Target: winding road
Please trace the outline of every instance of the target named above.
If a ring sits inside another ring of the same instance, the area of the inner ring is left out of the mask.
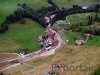
[[[59,33],[59,32],[56,31],[52,28],[55,26],[48,26],[47,29],[49,29],[53,32],[55,32],[55,34],[57,37],[59,41],[58,45],[50,49],[51,50],[41,52],[41,50],[27,54],[28,55],[23,55],[23,57],[15,58],[17,59],[9,60],[4,62],[0,62],[1,65],[2,63],[2,66],[0,66],[5,68],[1,68],[0,71],[4,71],[5,70],[19,65],[25,62],[34,58],[45,56],[46,56],[50,55],[55,54],[56,51],[60,49],[59,48],[63,46],[65,44],[65,40],[63,39]],[[6,66],[8,67],[3,67]],[[9,65],[10,65],[10,66],[9,67]]]

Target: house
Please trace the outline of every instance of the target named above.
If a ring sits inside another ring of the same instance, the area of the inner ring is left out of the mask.
[[[85,39],[84,41],[84,38],[79,38],[77,39],[76,40],[76,44],[78,45],[82,45],[80,44],[84,43]]]
[[[82,7],[82,9],[87,9],[89,7]]]
[[[83,35],[86,37],[90,37],[92,35],[88,33]]]

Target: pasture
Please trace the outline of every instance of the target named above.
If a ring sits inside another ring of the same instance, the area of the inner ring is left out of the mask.
[[[6,17],[9,16],[9,14],[12,14],[17,9],[17,4],[20,3],[21,5],[23,3],[29,4],[32,5],[34,7],[40,8],[41,6],[46,6],[47,4],[46,4],[47,0],[0,0],[0,23],[2,23],[5,19]],[[37,3],[39,3],[39,5]],[[46,5],[44,5],[45,3]],[[33,4],[33,5],[32,4]],[[41,5],[40,4],[41,4]],[[34,6],[35,5],[35,6]],[[36,6],[37,5],[37,6]]]
[[[61,9],[62,7],[62,6],[66,8],[69,8],[73,6],[71,5],[76,5],[85,6],[89,6],[93,4],[95,4],[99,2],[99,0],[53,0],[53,2],[57,4]]]
[[[62,35],[66,38],[65,39],[69,40],[69,45],[75,45],[76,43],[75,42],[75,38],[79,38],[83,36],[81,35],[84,33],[78,32],[73,32],[71,33],[67,34],[69,33],[65,33]],[[87,42],[82,45],[86,46],[98,46],[99,48],[100,44],[100,36],[93,36],[92,39],[90,37]]]
[[[91,16],[95,17],[96,14],[94,12],[92,13],[87,13],[75,14],[67,16],[65,20],[64,19],[65,23],[66,24],[61,23],[63,24],[59,24],[60,27],[65,28],[72,25],[83,23],[83,24],[87,24],[87,20],[89,16]],[[98,12],[98,17],[100,15]],[[70,23],[68,23],[69,20]]]
[[[96,67],[93,70],[93,71],[86,71],[86,68],[85,71],[61,71],[63,70],[59,71],[59,75],[81,75],[79,74],[84,75],[89,75],[98,67],[99,64],[100,66],[99,56],[100,58],[100,47],[96,47],[80,46],[76,46],[68,45],[70,46],[65,46],[59,51],[55,54],[50,56],[37,58],[35,59],[33,59],[24,63],[23,65],[19,65],[15,67],[10,68],[3,71],[4,75],[12,74],[13,75],[13,74],[16,75],[30,75],[28,74],[40,75],[42,74],[43,75],[49,71],[51,70],[52,66],[52,64],[58,64],[60,63],[65,65],[66,66],[75,66],[84,65],[84,66],[88,65],[86,66],[91,65]],[[97,63],[98,65],[96,65]]]
[[[40,46],[38,42],[38,36],[41,35],[45,35],[45,28],[44,28],[38,23],[29,19],[25,19],[26,24],[25,22],[25,24],[20,24],[20,22],[17,22],[11,25],[10,24],[9,31],[5,32],[7,33],[1,34],[0,35],[0,53],[4,53],[4,52],[8,53],[6,52],[10,53],[14,53],[19,52],[19,49],[22,48],[28,48],[30,53],[31,52],[38,50],[39,48],[40,50]]]
[[[100,23],[95,22],[95,23],[92,24],[94,25],[89,25],[87,24],[87,20],[88,16],[93,16],[94,18],[96,14],[94,13],[84,13],[80,14],[76,14],[70,15],[66,17],[66,20],[63,20],[66,22],[64,23],[59,24],[60,27],[66,29],[64,28],[68,29],[73,25],[74,26],[78,24],[83,23],[85,25],[86,23],[86,26],[82,26],[82,30],[83,29],[85,30],[83,31],[91,29],[91,26],[95,27],[96,29],[100,29],[99,23],[100,25]],[[69,44],[74,45],[75,45],[75,42],[74,37],[79,38],[81,37],[83,33],[81,32],[73,32],[70,34],[69,34],[65,32],[63,35],[64,35],[64,37],[70,41]],[[88,43],[83,44],[85,45],[92,46],[100,46],[100,36],[95,36],[94,34],[92,41],[90,38],[87,42]],[[100,13],[98,13],[98,16],[100,16]],[[68,23],[69,20],[69,25]]]

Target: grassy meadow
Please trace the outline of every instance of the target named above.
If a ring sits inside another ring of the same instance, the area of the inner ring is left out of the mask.
[[[41,25],[34,21],[32,23],[32,20],[28,19],[26,19],[26,23],[25,24],[21,24],[18,22],[15,23],[10,25],[9,29],[10,30],[3,34],[0,34],[0,52],[18,52],[18,49],[21,48],[27,48],[31,51],[29,52],[34,51],[40,49],[40,45],[38,44],[37,37],[42,34],[43,35],[45,34],[45,30]],[[47,0],[0,0],[0,23],[2,23],[4,21],[5,17],[14,12],[17,8],[17,4],[20,3],[26,3],[31,7],[35,9],[39,9],[43,7],[47,7],[51,5],[47,3]],[[87,1],[79,0],[52,0],[60,7],[62,7],[63,6],[67,8],[72,7],[73,4],[77,4],[81,5],[88,6],[92,4],[98,3],[98,0],[85,0]],[[59,25],[60,27],[65,28],[68,26],[72,25],[72,24],[76,24],[81,22],[86,23],[87,19],[87,17],[90,15],[94,15],[95,17],[95,13],[85,13],[81,14],[78,14],[70,15],[66,18],[65,22],[66,20],[66,23],[67,23],[68,20],[70,23],[71,24],[64,24]],[[86,45],[90,45],[97,46],[100,44],[99,41],[97,42],[99,43],[93,43],[91,42],[96,42],[95,38],[97,37],[97,40],[99,40],[100,37],[98,36],[95,36],[94,40],[89,40]],[[73,41],[73,36],[69,34],[67,36],[66,32],[64,35],[66,39],[67,39],[71,40],[70,44],[75,44],[75,41]],[[76,34],[72,34],[78,37],[79,36],[81,36],[81,33],[79,33],[73,32]]]
[[[3,71],[4,73],[4,75],[8,75],[9,73],[13,75],[27,75],[25,74],[30,75],[28,74],[40,75],[42,74],[43,75],[47,73],[49,71],[51,71],[52,65],[53,64],[64,64],[66,66],[81,66],[79,65],[85,66],[92,65],[90,66],[95,66],[95,68],[99,66],[97,65],[100,65],[99,56],[100,58],[100,47],[96,47],[82,46],[76,46],[68,45],[66,46],[65,46],[59,51],[55,54],[50,56],[43,57],[32,59],[24,63],[22,64],[24,65],[19,65],[15,67],[10,68]],[[82,70],[81,72],[78,68],[78,71],[74,70],[76,71],[69,71],[71,70],[67,71],[68,70],[62,71],[62,69],[56,72],[60,73],[57,75],[90,75],[93,71],[90,70],[90,71],[84,68],[83,72]],[[98,72],[99,74],[99,70],[98,68]],[[94,70],[95,72],[95,69]]]
[[[84,33],[78,32],[73,32],[71,33],[67,34],[69,33],[65,33],[63,34],[66,39],[69,40],[69,45],[76,45],[75,40],[74,38],[78,38],[82,37],[82,34]],[[88,40],[85,44],[82,45],[87,46],[100,46],[100,36],[92,36],[92,40],[90,37]]]
[[[10,24],[9,31],[5,32],[7,33],[1,34],[0,35],[0,53],[4,52],[8,53],[6,52],[11,53],[18,52],[19,50],[17,49],[24,48],[28,48],[29,50],[29,52],[35,51],[41,48],[40,47],[40,46],[38,42],[38,36],[41,35],[45,35],[45,28],[44,28],[38,23],[29,19],[25,19],[26,23],[24,24],[20,24],[20,22],[17,22],[11,25]]]
[[[31,3],[27,6],[29,6],[34,9],[41,9],[42,7],[46,7],[44,8],[51,6],[49,3],[42,1],[36,1],[38,2]]]
[[[17,23],[10,24],[9,29],[10,30],[3,34],[0,34],[0,53],[14,53],[19,52],[17,51],[21,48],[28,48],[29,50],[29,52],[35,51],[39,49],[40,49],[40,45],[38,43],[38,36],[41,35],[45,35],[45,29],[38,23],[29,19],[25,19],[26,23],[24,24],[19,23],[21,22],[15,22]],[[47,0],[41,0],[43,1],[39,0],[0,0],[0,23],[2,23],[8,15],[13,13],[17,8],[17,4],[19,3],[22,4],[20,3],[25,3],[29,5],[31,7],[35,9],[39,9],[43,7],[47,7],[50,5],[47,2]]]
[[[65,22],[67,23],[63,24],[63,23],[58,25],[62,28],[70,28],[71,25],[76,25],[81,23],[86,24],[87,24],[87,20],[88,16],[93,16],[94,18],[96,14],[94,13],[84,13],[80,14],[75,14],[67,16]],[[73,32],[70,34],[69,32],[69,34],[65,32],[64,34],[63,34],[65,38],[69,40],[69,44],[71,45],[75,45],[75,42],[74,37],[79,38],[81,37],[83,33],[81,32]],[[94,46],[100,46],[100,36],[98,36],[94,35],[92,40],[90,39],[87,41],[88,42],[83,45]],[[85,30],[92,28],[90,27],[93,26],[98,29],[100,29],[100,26],[99,25],[100,23],[97,23],[96,22],[92,25],[89,25],[83,26],[81,27]],[[98,16],[100,16],[100,13],[98,13]],[[68,20],[70,23],[71,24],[68,24]]]
[[[76,46],[75,39],[75,37],[78,38],[82,36],[84,34],[81,32],[72,32],[70,33],[64,32],[63,35],[66,40],[70,40],[69,41],[68,45],[63,46],[58,52],[53,55],[45,57],[35,58],[37,59],[32,59],[24,63],[17,66],[11,67],[10,68],[3,71],[4,75],[9,75],[7,74],[16,75],[28,75],[32,74],[37,75],[43,75],[49,71],[51,68],[53,63],[54,64],[64,64],[70,66],[88,65],[92,65],[96,67],[94,68],[98,67],[96,70],[96,72],[100,73],[100,67],[97,66],[100,65],[100,36],[94,35],[91,41],[90,37],[87,42],[81,46]],[[40,46],[38,42],[38,36],[43,35],[43,37],[46,33],[44,32],[47,30],[38,23],[37,22],[27,18],[23,18],[25,19],[25,24],[21,24],[20,21],[9,25],[9,30],[6,32],[2,34],[0,34],[0,61],[4,61],[9,59],[13,59],[18,57],[17,55],[5,54],[1,54],[4,53],[18,53],[20,48],[28,48],[29,52],[33,52],[39,50],[40,48]],[[0,23],[2,23],[5,19],[5,17],[14,12],[17,8],[17,4],[20,3],[26,3],[31,7],[35,9],[39,9],[43,7],[47,7],[50,6],[47,2],[47,0],[0,0]],[[74,24],[81,23],[79,22],[85,23],[87,22],[87,18],[90,14],[91,15],[95,16],[95,13],[81,13],[83,14],[78,14],[70,15],[65,19],[66,24],[62,24],[58,25],[63,28],[65,28]],[[98,3],[99,0],[53,0],[61,9],[62,5],[63,7],[68,8],[72,7],[73,4],[77,4],[85,6],[87,6]],[[59,70],[58,75],[89,75],[93,72],[87,71],[83,72],[79,71],[68,71],[64,72],[60,71]],[[92,25],[99,26],[96,28],[100,28],[99,23],[95,23]],[[68,20],[70,23],[71,24],[67,24]],[[3,67],[5,67],[4,65]],[[85,27],[84,28],[85,30]]]
[[[21,4],[21,3],[26,3],[26,4],[29,4],[32,5],[34,7],[40,8],[41,6],[46,6],[47,4],[46,3],[47,2],[47,0],[0,0],[0,23],[2,23],[4,21],[6,16],[8,16],[9,14],[12,14],[17,9],[17,5],[19,3]],[[39,4],[36,3],[39,3]],[[43,4],[46,4],[46,5]],[[32,5],[33,4],[33,5]],[[39,5],[40,4],[40,5]],[[37,5],[37,6],[36,6]]]
[[[99,2],[99,0],[53,0],[53,2],[55,2],[61,9],[62,7],[62,6],[66,8],[69,8],[73,6],[71,5],[79,4],[77,5],[85,6],[89,6],[93,4],[95,4]]]
[[[65,20],[64,19],[65,23],[66,24],[61,23],[63,24],[59,24],[60,27],[65,28],[72,25],[83,23],[83,24],[87,24],[87,20],[89,16],[92,16],[94,18],[96,14],[94,12],[92,13],[87,13],[75,14],[67,16]],[[97,13],[99,17],[100,17],[100,13]],[[68,23],[69,20],[70,23]]]

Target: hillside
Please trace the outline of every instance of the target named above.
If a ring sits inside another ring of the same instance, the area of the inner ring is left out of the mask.
[[[77,5],[77,4],[81,6],[89,6],[93,4],[95,4],[99,2],[99,0],[53,0],[53,2],[57,4],[61,9],[62,7],[62,6],[66,8],[69,8],[73,6],[71,5]]]
[[[41,0],[36,1],[38,0],[0,0],[0,12],[1,10],[0,15],[0,23],[2,23],[5,19],[8,15],[9,17],[9,14],[13,14],[13,13],[17,8],[18,7],[17,4],[20,3],[20,4],[25,3],[31,5],[33,4],[33,6],[34,7],[41,8],[42,5],[43,6],[44,6],[48,5],[46,3],[44,3],[48,1],[46,0],[42,0],[42,3],[41,1]],[[34,6],[35,5],[38,3],[41,3],[41,5],[40,7],[40,5],[36,6]],[[46,4],[46,5],[43,5],[45,4]]]
[[[18,53],[20,48],[28,48],[30,53],[31,52],[38,50],[39,48],[40,50],[40,46],[38,42],[38,36],[41,35],[45,35],[45,28],[43,28],[40,24],[36,22],[31,20],[32,19],[25,19],[25,24],[21,24],[20,22],[17,22],[11,25],[10,24],[9,30],[10,31],[8,31],[4,34],[0,34],[0,53],[16,53],[17,52]]]
[[[99,0],[0,0],[0,75],[11,75],[100,75],[100,23],[100,10],[99,12],[100,5],[98,4]],[[91,5],[93,5],[93,7],[87,7]]]
[[[10,69],[4,71],[5,75],[9,74],[20,75],[30,75],[28,74],[37,75],[43,75],[49,71],[51,70],[52,64],[65,64],[67,66],[73,66],[84,65],[85,67],[85,65],[89,66],[87,65],[95,66],[93,70],[94,72],[95,70],[98,66],[99,64],[100,66],[100,60],[99,62],[100,58],[99,59],[100,55],[100,51],[99,53],[100,47],[96,47],[80,46],[72,46],[68,45],[70,46],[65,46],[56,53],[55,55],[44,57],[33,59],[27,62],[22,65],[20,65]],[[89,71],[81,72],[80,71],[76,72],[78,71],[70,71],[66,72],[68,71],[62,72],[60,70],[59,74],[56,75],[89,75],[93,72]]]

